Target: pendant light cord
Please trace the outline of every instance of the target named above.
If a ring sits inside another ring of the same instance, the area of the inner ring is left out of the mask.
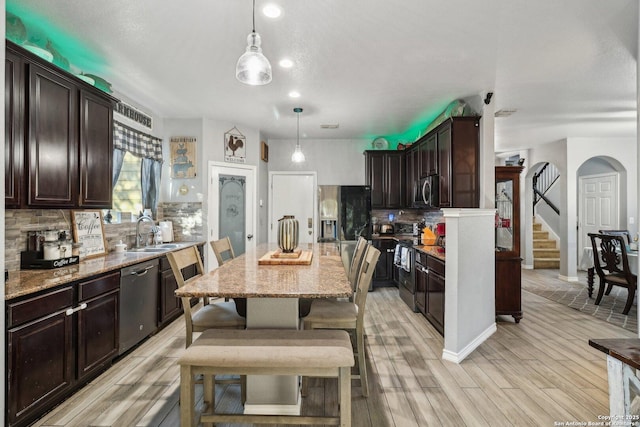
[[[255,33],[255,0],[253,0],[253,11],[252,18],[253,16],[252,25],[252,32]]]

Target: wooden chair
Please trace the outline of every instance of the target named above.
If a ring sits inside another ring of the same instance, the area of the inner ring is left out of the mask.
[[[376,264],[380,255],[380,251],[370,245],[365,245],[366,249],[362,263],[358,271],[357,287],[354,302],[325,299],[313,301],[309,314],[303,318],[304,329],[345,329],[355,331],[356,348],[358,363],[358,374],[352,377],[361,379],[362,392],[364,396],[368,396],[368,388],[364,338],[364,318],[366,299]],[[303,396],[306,393],[307,380],[303,378]]]
[[[614,285],[624,287],[628,289],[628,295],[626,303],[622,313],[627,315],[633,303],[637,285],[637,276],[631,273],[627,256],[626,245],[624,239],[621,235],[599,234],[588,233],[591,240],[594,257],[594,267],[599,277],[600,282],[595,305],[599,305],[604,294],[609,295]],[[605,285],[607,288],[605,292]]]
[[[215,255],[219,265],[222,265],[226,262],[236,257],[232,245],[228,236],[221,239],[215,241],[211,241],[210,244]]]
[[[611,235],[622,236],[626,237],[627,243],[628,244],[632,243],[631,242],[631,236],[629,231],[627,230],[599,230],[599,233],[602,234]]]
[[[186,334],[186,347],[190,346],[193,340],[193,332],[202,332],[210,328],[234,329],[244,329],[246,324],[245,319],[237,314],[235,304],[231,302],[223,302],[210,304],[205,300],[200,310],[194,311],[190,303],[190,298],[184,297],[182,300],[185,318]],[[181,287],[203,275],[203,265],[196,246],[192,246],[181,250],[167,253],[167,257],[179,287]],[[182,271],[183,269],[193,265],[196,267],[196,275],[189,279],[185,280]]]
[[[210,242],[210,244],[215,255],[219,266],[220,266],[235,258],[235,254],[229,237],[227,235],[226,237]],[[246,317],[246,298],[235,298],[234,301],[237,313],[242,317]],[[225,301],[229,301],[229,298],[225,298]]]
[[[368,243],[366,239],[360,236],[356,244],[352,258],[349,266],[348,275],[349,282],[351,283],[355,295],[357,284],[358,274]]]

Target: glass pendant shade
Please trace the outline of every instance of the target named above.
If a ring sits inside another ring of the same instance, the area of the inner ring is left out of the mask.
[[[241,82],[250,85],[262,85],[270,83],[272,79],[272,68],[267,58],[262,54],[261,43],[261,39],[259,34],[254,31],[248,35],[246,52],[239,57],[236,67],[236,78]]]
[[[301,149],[300,145],[298,144],[295,149],[293,154],[291,158],[292,162],[296,163],[300,163],[305,161],[305,156]]]

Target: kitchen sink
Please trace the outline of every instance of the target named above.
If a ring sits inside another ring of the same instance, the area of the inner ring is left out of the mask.
[[[139,248],[134,248],[129,251],[133,252],[153,252],[157,253],[164,252],[174,249],[186,247],[190,243],[168,243],[162,244],[152,246],[148,246]]]
[[[136,252],[165,252],[169,250],[171,248],[153,247],[144,247],[140,248],[136,248],[129,251]]]

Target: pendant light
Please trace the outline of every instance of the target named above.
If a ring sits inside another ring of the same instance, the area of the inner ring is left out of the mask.
[[[299,122],[300,114],[304,109],[297,107],[292,110],[297,114],[297,141],[296,146],[291,158],[291,161],[295,163],[300,163],[305,161],[305,157],[301,149],[300,145],[300,141]]]
[[[255,32],[255,0],[253,0],[253,24],[252,31],[247,38],[247,45],[245,53],[241,55],[236,64],[236,78],[242,83],[250,85],[262,85],[270,83],[272,79],[272,71],[271,66],[267,58],[262,54],[261,43],[261,38],[259,34]]]

